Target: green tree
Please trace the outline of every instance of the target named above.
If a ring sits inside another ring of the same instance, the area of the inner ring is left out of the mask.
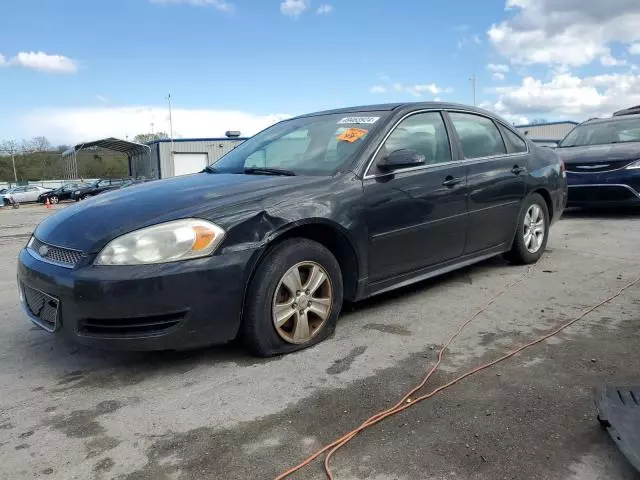
[[[168,139],[169,135],[165,132],[159,132],[155,133],[147,133],[137,134],[133,139],[134,142],[146,144],[156,140]]]

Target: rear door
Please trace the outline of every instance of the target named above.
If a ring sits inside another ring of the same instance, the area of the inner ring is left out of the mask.
[[[437,110],[410,114],[399,122],[383,142],[364,178],[365,204],[369,236],[369,279],[374,282],[415,271],[457,258],[462,254],[465,242],[466,218],[466,191],[465,166],[460,162],[453,160],[450,141],[442,115]],[[381,172],[376,164],[393,151],[401,149],[414,149],[427,158],[425,165],[412,167],[389,172]]]
[[[521,205],[526,192],[527,146],[515,133],[510,132],[515,138],[507,137],[507,144],[496,122],[488,116],[465,112],[447,112],[457,135],[465,159],[468,190],[468,219],[466,239],[465,254],[472,254],[500,247],[507,248],[513,238]]]

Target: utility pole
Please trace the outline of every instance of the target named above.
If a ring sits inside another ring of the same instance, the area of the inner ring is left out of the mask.
[[[476,106],[476,89],[477,79],[475,73],[474,73],[472,77],[471,77],[468,79],[472,82],[473,100],[473,105]]]
[[[154,123],[152,122],[150,123],[151,127],[151,132],[153,138],[154,135]]]
[[[169,119],[170,129],[171,150],[173,156],[173,148],[174,150],[173,141],[173,137],[172,116],[171,95],[170,93],[169,93],[166,98],[168,102]]]
[[[14,141],[8,141],[0,145],[0,151],[4,152],[10,155],[11,157],[14,176],[14,180],[17,184],[18,181],[17,176],[17,172],[15,160],[15,156],[18,151],[18,144]]]
[[[11,155],[12,163],[14,176],[14,180],[17,184],[17,174],[15,162],[15,152],[13,151],[12,150]]]

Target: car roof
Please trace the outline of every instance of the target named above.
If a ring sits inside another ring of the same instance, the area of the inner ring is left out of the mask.
[[[629,115],[621,115],[613,117],[603,118],[593,118],[586,121],[580,125],[593,124],[609,123],[614,121],[617,122],[622,122],[626,120],[640,119],[640,114],[631,114]]]
[[[301,118],[313,116],[335,114],[344,114],[361,112],[408,110],[433,109],[448,109],[463,110],[491,116],[495,118],[501,118],[495,114],[479,108],[461,104],[445,102],[402,102],[400,103],[392,103],[365,105],[356,106],[320,111],[302,115],[293,118]]]

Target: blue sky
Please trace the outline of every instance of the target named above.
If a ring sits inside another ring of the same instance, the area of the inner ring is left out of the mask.
[[[453,0],[447,1],[383,0],[137,0],[85,1],[24,0],[3,5],[0,17],[0,139],[48,135],[53,142],[69,143],[106,135],[131,136],[148,130],[168,130],[165,95],[172,92],[175,136],[219,135],[231,127],[249,134],[282,117],[325,108],[381,102],[443,99],[464,103],[472,103],[471,74],[478,78],[478,103],[517,122],[538,118],[574,118],[607,113],[640,97],[640,82],[634,60],[640,63],[640,8],[627,0],[610,0],[604,10],[599,0],[584,0],[578,11],[574,0]],[[555,8],[563,13],[564,23],[550,20]]]

